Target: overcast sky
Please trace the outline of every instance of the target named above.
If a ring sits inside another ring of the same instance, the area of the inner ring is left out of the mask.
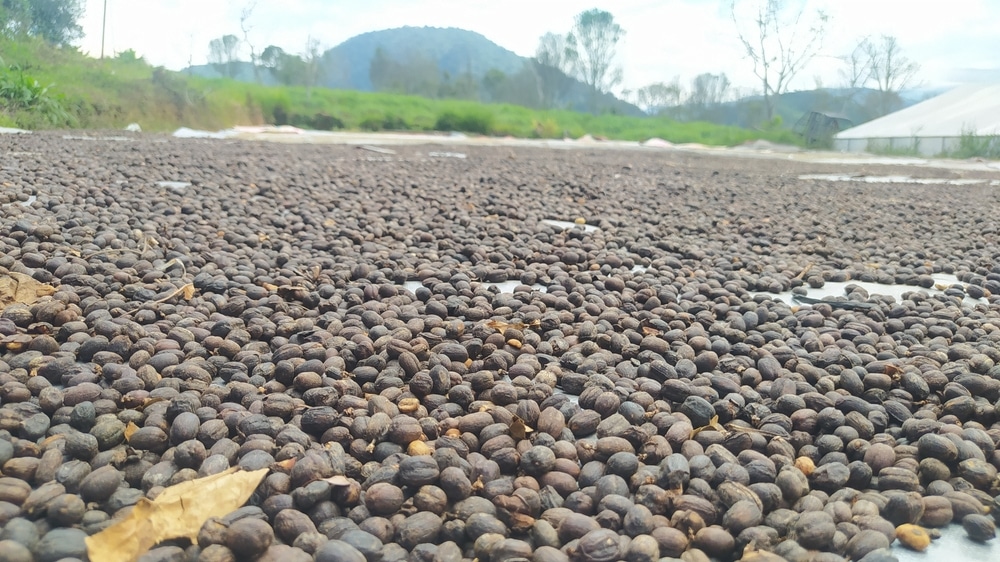
[[[457,27],[475,31],[519,55],[532,56],[542,33],[569,31],[576,13],[595,7],[610,11],[627,33],[618,51],[624,72],[623,88],[633,88],[679,76],[685,85],[700,72],[725,72],[737,88],[757,88],[749,61],[744,58],[726,0],[258,0],[249,20],[251,41],[258,50],[273,43],[290,52],[302,52],[308,36],[318,37],[326,49],[364,32],[404,26]],[[809,10],[823,9],[830,17],[822,54],[801,72],[792,89],[812,89],[818,81],[827,86],[840,85],[841,57],[850,52],[861,36],[887,34],[897,37],[904,54],[920,64],[919,82],[930,87],[983,79],[983,70],[993,70],[993,79],[1000,78],[1000,0],[807,0]],[[178,70],[190,64],[205,64],[209,40],[228,33],[240,35],[240,12],[253,2],[246,0],[107,0],[106,55],[132,48],[152,64]],[[103,0],[85,0],[82,49],[96,57],[100,53]],[[738,11],[753,0],[737,0]]]

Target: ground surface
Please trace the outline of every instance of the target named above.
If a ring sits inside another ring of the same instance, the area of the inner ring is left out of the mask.
[[[805,549],[860,556],[885,545],[901,523],[941,525],[997,506],[1000,429],[1000,272],[995,172],[712,156],[697,152],[461,146],[394,146],[392,154],[341,146],[136,136],[123,140],[65,139],[53,133],[1,137],[0,266],[56,287],[53,296],[3,309],[0,367],[0,536],[7,547],[39,560],[82,555],[82,532],[97,533],[145,494],[232,466],[273,469],[247,508],[190,548],[180,540],[153,553],[220,561],[236,552],[278,560],[349,560],[432,559],[427,544],[443,544],[436,559],[655,560],[693,549],[726,560],[756,549],[806,560]],[[791,307],[753,294],[846,279],[913,285],[914,294],[898,302],[852,293],[867,308]],[[870,184],[799,179],[801,175],[830,173],[985,180],[975,185]],[[239,517],[266,519],[274,532],[246,553]],[[921,293],[936,272],[954,274],[960,282],[940,296]],[[596,229],[554,227],[547,220],[582,221]],[[513,280],[526,286],[503,294],[490,285]],[[346,474],[349,485],[314,481]],[[143,429],[124,439],[129,421]]]

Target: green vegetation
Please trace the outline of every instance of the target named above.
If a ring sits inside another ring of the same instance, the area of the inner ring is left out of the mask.
[[[5,62],[20,70],[7,72],[11,80],[29,77],[34,98],[47,101],[17,106],[5,95],[0,102],[0,123],[31,128],[120,128],[134,121],[148,131],[171,130],[179,126],[213,129],[242,124],[287,124],[314,129],[389,130],[419,131],[456,130],[482,134],[543,138],[579,137],[587,133],[614,139],[637,140],[658,137],[674,142],[695,142],[716,145],[733,145],[760,138],[783,143],[799,142],[795,134],[787,130],[755,131],[700,122],[680,123],[664,117],[630,117],[608,114],[596,115],[560,110],[541,111],[508,104],[484,104],[469,100],[433,99],[398,94],[374,93],[293,86],[271,87],[224,79],[199,78],[151,67],[128,50],[114,59],[98,60],[86,57],[73,49],[52,47],[40,39],[0,40],[0,52],[4,52]],[[65,116],[53,110],[57,101]]]
[[[894,147],[888,142],[873,142],[870,139],[866,147],[866,152],[877,155],[886,156],[909,157],[918,157],[922,156],[920,149],[920,141],[919,137],[914,137],[913,144],[906,146],[898,146]]]
[[[959,145],[957,149],[942,156],[961,159],[972,158],[1000,159],[1000,134],[979,135],[975,129],[963,129],[959,141]]]

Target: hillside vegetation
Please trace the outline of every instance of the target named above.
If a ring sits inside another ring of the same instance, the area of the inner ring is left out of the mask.
[[[266,86],[226,79],[199,78],[150,66],[129,51],[103,61],[89,58],[70,48],[55,48],[39,40],[0,41],[4,69],[0,73],[0,125],[30,128],[64,128],[117,129],[135,121],[148,131],[169,131],[181,126],[214,130],[241,124],[289,124],[313,129],[396,130],[411,131],[454,130],[493,135],[554,138],[587,134],[634,141],[657,136],[673,142],[695,142],[718,145],[732,145],[759,138],[788,143],[796,142],[795,135],[787,131],[758,131],[700,123],[680,123],[664,118],[585,114],[568,111],[537,111],[520,106],[319,88]]]

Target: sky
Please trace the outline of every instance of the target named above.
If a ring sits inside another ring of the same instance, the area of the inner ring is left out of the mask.
[[[593,7],[610,11],[626,33],[617,51],[624,78],[617,91],[678,78],[686,85],[699,73],[725,73],[734,87],[749,93],[760,85],[739,41],[727,0],[256,0],[83,0],[85,13],[81,23],[85,36],[78,44],[83,51],[97,57],[101,51],[102,9],[107,6],[104,54],[111,55],[131,48],[152,64],[175,70],[206,62],[209,40],[227,34],[241,36],[240,13],[251,5],[248,39],[258,51],[274,43],[289,52],[303,52],[308,36],[318,38],[324,48],[331,48],[360,33],[404,26],[457,27],[474,31],[521,56],[533,56],[540,36],[547,32],[565,33],[572,27],[575,14]],[[852,51],[862,37],[896,36],[903,54],[921,65],[914,86],[937,87],[982,80],[987,76],[1000,81],[1000,0],[805,0],[807,18],[816,10],[823,10],[829,18],[821,51],[791,84],[791,90],[842,85],[843,57]],[[756,0],[736,0],[737,14],[746,14]]]

